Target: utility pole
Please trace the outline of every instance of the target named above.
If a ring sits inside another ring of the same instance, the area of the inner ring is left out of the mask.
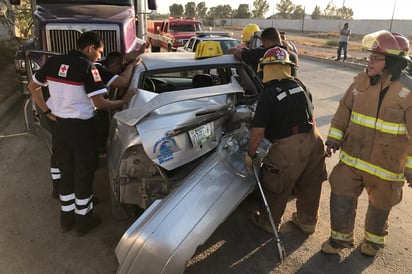
[[[390,25],[389,31],[391,32],[392,30],[392,26],[394,18],[394,15],[396,7],[396,0],[394,2],[394,3],[392,15]]]

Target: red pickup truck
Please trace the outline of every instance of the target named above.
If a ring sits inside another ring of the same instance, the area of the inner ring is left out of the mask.
[[[164,52],[165,51],[176,51],[177,47],[181,47],[198,31],[203,31],[203,25],[201,21],[193,19],[178,19],[170,18],[166,20],[147,20],[147,38],[151,45],[152,52],[159,52],[162,48]]]

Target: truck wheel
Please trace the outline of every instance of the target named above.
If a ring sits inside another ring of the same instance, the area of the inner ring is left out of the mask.
[[[168,48],[168,52],[172,52],[172,47],[169,43]]]
[[[152,46],[151,47],[151,51],[154,52],[160,52],[160,47]]]

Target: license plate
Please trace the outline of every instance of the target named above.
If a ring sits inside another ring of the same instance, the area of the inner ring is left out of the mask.
[[[206,124],[192,130],[189,130],[188,132],[193,145],[193,146],[197,146],[201,145],[210,139],[212,135],[212,126],[211,122]]]

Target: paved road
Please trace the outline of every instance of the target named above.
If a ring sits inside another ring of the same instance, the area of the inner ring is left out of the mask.
[[[0,273],[115,273],[117,266],[114,249],[118,241],[131,222],[113,220],[110,215],[110,204],[107,175],[104,168],[104,161],[96,176],[95,183],[96,194],[102,200],[96,207],[95,213],[103,217],[103,224],[90,234],[80,239],[71,233],[61,233],[58,222],[59,210],[57,201],[50,197],[50,182],[48,172],[48,150],[35,136],[25,133],[22,111],[22,101],[12,112],[0,120],[0,193],[0,205],[3,209],[0,213]],[[335,256],[329,257],[319,252],[320,244],[329,236],[329,187],[326,181],[323,189],[318,229],[315,234],[307,238],[302,235],[289,220],[294,209],[293,201],[288,206],[280,234],[285,244],[288,259],[280,267],[275,243],[270,235],[254,227],[249,221],[249,216],[259,200],[259,196],[251,195],[208,240],[205,244],[200,247],[188,265],[186,273],[359,273],[412,273],[412,235],[411,190],[405,188],[404,201],[392,211],[390,233],[384,253],[374,260],[361,255],[358,249],[343,253],[341,257]],[[355,75],[355,71],[330,64],[301,60],[300,67],[301,78],[308,86],[313,94],[316,108],[317,123],[322,134],[326,136],[330,120],[335,110],[339,99]],[[362,240],[366,198],[364,194],[359,203],[358,217],[355,233],[356,244]],[[328,170],[337,162],[335,157],[327,161]]]

